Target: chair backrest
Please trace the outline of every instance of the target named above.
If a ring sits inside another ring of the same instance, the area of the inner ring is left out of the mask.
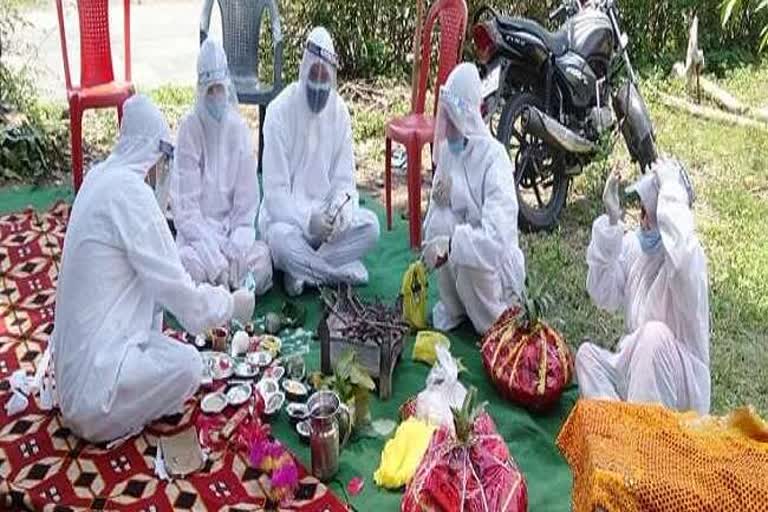
[[[90,87],[113,81],[114,75],[111,48],[109,24],[109,0],[77,0],[80,35],[81,65],[81,72],[80,87]],[[130,0],[124,0],[125,80],[131,81],[130,48]],[[62,0],[56,0],[61,41],[65,72],[65,77],[68,89],[72,89],[69,66],[63,13]]]
[[[425,110],[426,93],[431,64],[431,45],[434,25],[439,22],[440,38],[438,49],[438,67],[434,91],[435,102],[432,113],[436,112],[440,86],[444,84],[448,76],[459,61],[467,26],[468,10],[465,0],[436,0],[430,8],[426,17],[421,36],[421,58],[416,96],[412,101],[412,109],[414,113],[423,114]]]
[[[259,67],[259,48],[261,24],[265,10],[269,11],[275,54],[274,66],[276,83],[282,75],[282,32],[276,0],[218,0],[222,22],[223,47],[227,56],[230,72],[235,82],[239,79],[257,79]],[[200,36],[200,42],[204,41],[208,34],[213,0],[206,0],[201,21]]]

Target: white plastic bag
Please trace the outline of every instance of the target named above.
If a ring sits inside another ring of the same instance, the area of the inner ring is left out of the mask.
[[[426,389],[418,394],[416,406],[416,417],[437,426],[445,426],[453,430],[453,416],[450,408],[460,408],[466,395],[466,389],[458,380],[458,368],[449,350],[444,345],[438,345],[436,349],[437,361],[428,375],[426,383]]]

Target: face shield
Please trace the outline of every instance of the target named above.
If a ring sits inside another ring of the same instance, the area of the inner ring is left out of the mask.
[[[481,83],[476,67],[471,64],[465,63],[456,67],[449,77],[445,85],[440,88],[440,92],[436,122],[434,143],[437,150],[435,156],[437,160],[444,147],[452,154],[457,156],[461,154],[472,139],[490,137],[490,132],[484,122],[481,113]]]
[[[201,114],[205,114],[215,121],[220,122],[224,117],[229,108],[235,108],[237,104],[237,97],[235,89],[230,79],[226,54],[220,44],[208,38],[201,47],[197,65],[198,78],[197,87],[197,107]]]
[[[311,113],[317,114],[323,111],[332,92],[336,87],[338,59],[333,49],[333,44],[327,31],[322,28],[315,28],[310,35],[304,53],[300,70],[299,81],[301,89],[305,91],[308,107]]]
[[[160,140],[158,147],[160,158],[147,175],[146,180],[149,185],[154,189],[156,199],[161,209],[164,213],[169,209],[170,175],[173,166],[174,152],[174,146],[169,142],[165,140]]]

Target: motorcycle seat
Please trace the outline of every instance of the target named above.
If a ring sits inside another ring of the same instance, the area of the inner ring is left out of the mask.
[[[502,34],[516,32],[526,32],[535,36],[542,40],[555,56],[561,56],[567,52],[569,44],[569,39],[566,30],[561,29],[555,32],[551,32],[535,21],[519,17],[501,16],[498,19],[498,27]]]

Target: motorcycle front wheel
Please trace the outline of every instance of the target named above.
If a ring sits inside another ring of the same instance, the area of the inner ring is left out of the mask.
[[[543,101],[536,95],[524,91],[511,97],[505,103],[495,135],[506,148],[515,168],[515,182],[519,208],[519,225],[522,230],[532,232],[550,230],[556,226],[561,212],[566,202],[570,179],[565,173],[565,156],[563,152],[550,147],[542,140],[523,130],[521,116],[526,107],[533,106],[543,111]]]

